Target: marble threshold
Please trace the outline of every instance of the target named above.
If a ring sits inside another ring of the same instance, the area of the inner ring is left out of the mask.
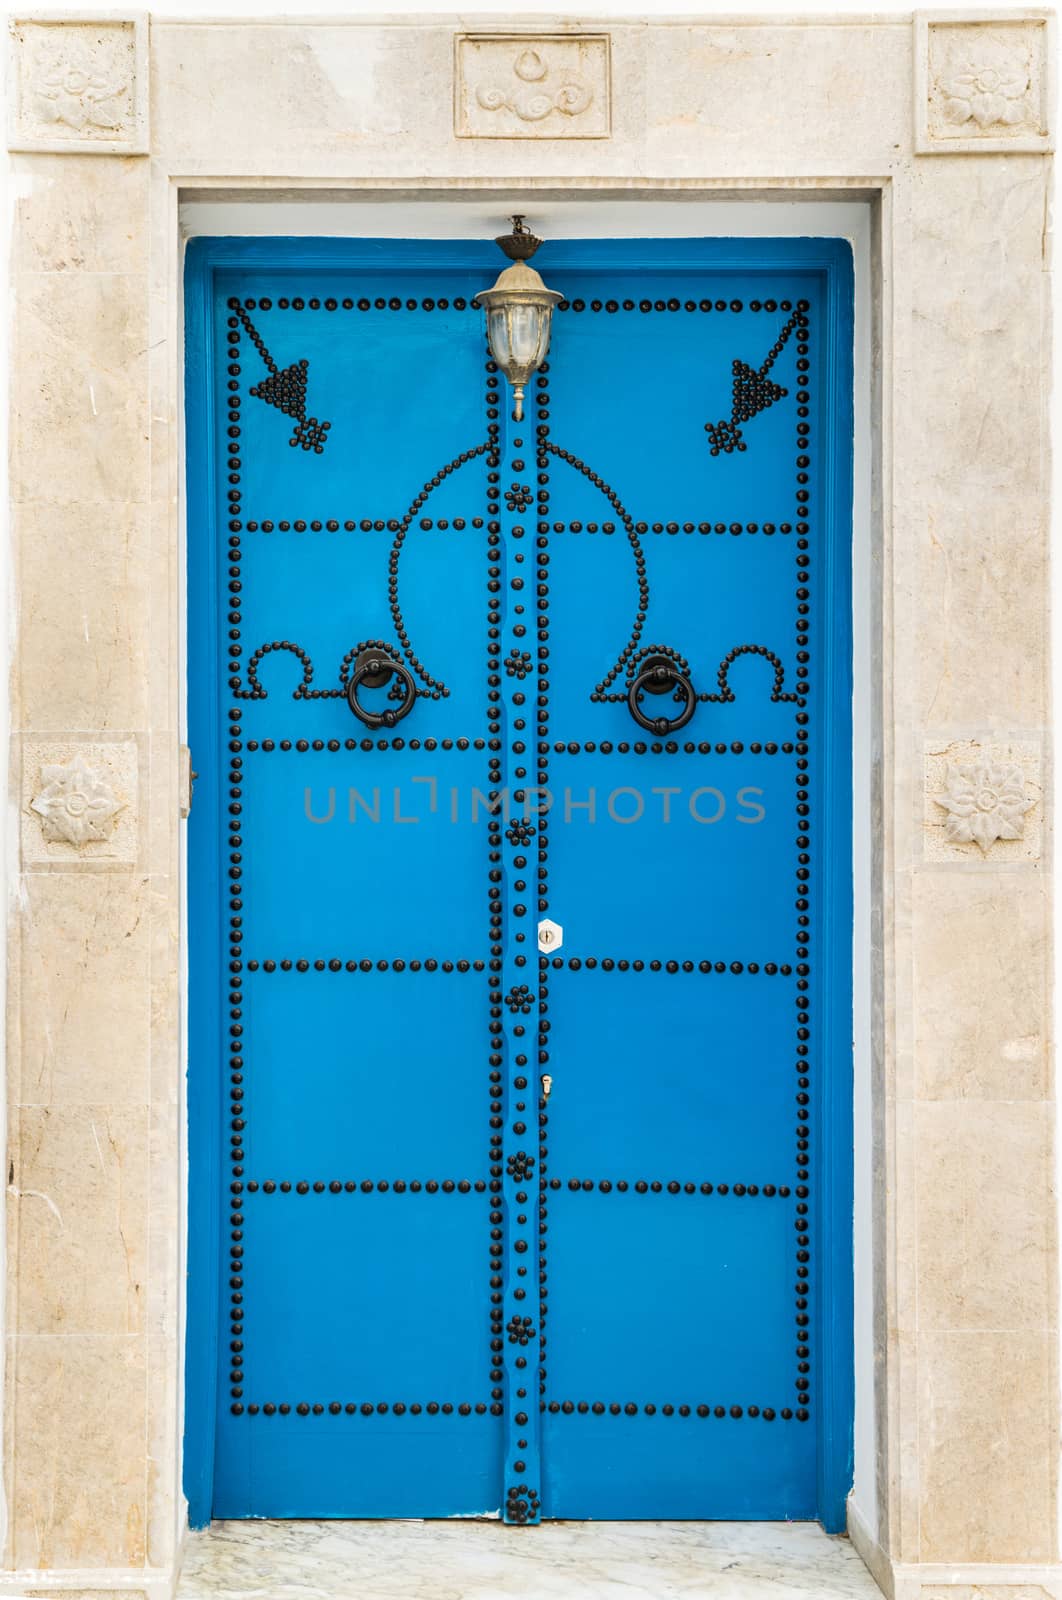
[[[508,1527],[496,1522],[458,1521],[226,1521],[188,1537],[176,1600],[513,1600],[743,1600],[881,1600],[880,1592],[848,1538],[828,1536],[814,1523],[581,1522],[544,1524],[532,1529]]]

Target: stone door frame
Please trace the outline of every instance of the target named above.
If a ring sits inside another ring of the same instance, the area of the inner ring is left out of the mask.
[[[822,926],[835,928],[842,954],[818,954],[836,976],[839,1010],[817,1023],[832,1085],[820,1091],[817,1189],[820,1196],[819,1343],[828,1340],[836,1354],[836,1370],[820,1353],[818,1369],[829,1375],[814,1421],[819,1447],[818,1471],[822,1500],[843,1501],[851,1484],[853,1452],[865,1484],[873,1484],[873,1331],[868,1307],[853,1320],[853,1187],[858,1188],[862,1220],[870,1219],[873,1162],[868,1115],[851,1139],[853,1070],[860,1070],[859,1103],[868,1103],[871,1009],[866,996],[852,1025],[856,1048],[844,1046],[844,1010],[855,964],[871,967],[869,793],[869,741],[852,746],[851,795],[841,794],[834,806],[842,832],[852,832],[852,875],[862,886],[851,958],[844,945],[852,933],[831,914]],[[860,589],[852,611],[862,622],[870,614],[870,570],[880,544],[870,492],[880,470],[870,426],[871,392],[876,383],[871,354],[879,290],[871,268],[872,237],[877,237],[877,198],[850,193],[826,206],[811,188],[779,214],[779,202],[695,185],[675,193],[649,181],[570,194],[555,187],[549,196],[515,187],[490,199],[489,226],[509,207],[527,206],[533,224],[548,206],[550,239],[566,238],[572,215],[557,212],[557,200],[579,207],[578,226],[596,228],[589,240],[621,238],[634,253],[643,239],[658,245],[710,236],[724,241],[743,232],[754,251],[757,239],[843,240],[851,246],[856,284],[854,410],[847,390],[835,394],[837,451],[856,456],[853,508],[839,510],[831,540],[849,548],[843,590]],[[225,1132],[194,1106],[194,1095],[209,1092],[203,1072],[189,1079],[189,1156],[209,1201],[190,1178],[183,1209],[197,1244],[191,1252],[184,1372],[185,1413],[184,1480],[193,1526],[201,1525],[211,1501],[214,1412],[218,1404],[217,1357],[212,1341],[224,1336],[225,1312],[202,1269],[216,1270],[223,1237],[213,1193],[223,1176],[212,1169]],[[181,254],[190,238],[212,244],[209,266],[200,261],[189,292],[193,303],[210,292],[201,277],[242,259],[248,243],[261,266],[269,257],[258,249],[274,236],[289,246],[293,268],[304,271],[316,262],[323,225],[320,203],[303,229],[289,188],[283,216],[277,216],[268,192],[235,183],[218,204],[209,190],[181,188]],[[448,213],[445,243],[484,239],[484,221],[468,209],[483,194],[456,187],[401,200],[382,220],[374,187],[331,195],[333,235],[426,243],[438,237],[438,206]],[[196,480],[195,500],[181,521],[186,546],[190,519],[215,514],[204,502],[204,459],[212,448],[203,408],[209,408],[213,368],[186,339],[181,381],[195,439],[188,476]],[[866,628],[858,651],[825,646],[853,676],[851,699],[857,718],[878,728],[878,701],[861,658],[870,654]],[[852,1372],[854,1345],[865,1376],[859,1427],[855,1425]],[[181,682],[188,684],[190,641],[206,631],[188,615]],[[216,1034],[222,1020],[211,1013],[208,1027],[191,1022],[188,1039]],[[600,381],[614,381],[623,372],[623,349],[618,326],[615,368]],[[867,1285],[874,1275],[869,1250],[859,1269]],[[849,717],[848,696],[842,692],[834,714]],[[827,1242],[844,1229],[845,1245],[836,1254]],[[851,830],[853,801],[860,806],[861,828]],[[181,919],[187,927],[188,882],[184,884]],[[830,560],[819,554],[820,585]],[[564,324],[554,329],[554,348],[564,336]],[[638,220],[624,215],[634,197]],[[187,310],[186,267],[180,290]],[[215,861],[203,881],[223,870]],[[855,1171],[847,1149],[854,1141]]]

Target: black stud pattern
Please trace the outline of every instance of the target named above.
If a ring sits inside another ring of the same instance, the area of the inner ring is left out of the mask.
[[[489,440],[460,454],[442,467],[426,482],[401,519],[391,519],[385,524],[394,535],[388,566],[388,597],[391,614],[401,649],[385,640],[363,640],[352,647],[343,658],[339,671],[339,687],[319,689],[312,686],[314,668],[309,654],[299,645],[291,641],[274,641],[261,645],[248,662],[248,686],[244,689],[238,677],[229,678],[230,686],[242,698],[263,699],[268,697],[257,676],[257,668],[264,657],[274,651],[290,651],[300,662],[304,672],[291,697],[301,700],[346,697],[352,663],[363,650],[374,649],[396,659],[404,656],[425,687],[419,691],[435,699],[448,698],[449,690],[445,683],[429,673],[413,649],[400,606],[399,589],[399,563],[407,533],[417,514],[435,488],[460,468],[493,448]],[[396,682],[389,692],[389,698],[400,699],[401,691]],[[238,664],[239,648],[233,651],[232,667]],[[270,532],[272,524],[255,524]],[[459,521],[463,525],[465,519],[454,519],[455,527]]]
[[[719,664],[716,675],[719,688],[717,692],[700,694],[699,698],[706,701],[725,702],[734,702],[736,697],[729,685],[729,673],[733,663],[743,655],[754,655],[762,657],[770,662],[774,670],[770,699],[775,703],[786,701],[803,703],[799,692],[784,692],[785,670],[779,658],[765,646],[756,644],[742,644],[731,649]]]
[[[278,739],[248,740],[245,747],[247,751],[268,754],[275,752],[301,754],[358,750],[365,753],[376,751],[424,750],[430,752],[437,750],[450,751],[477,751],[500,748],[500,742],[479,737],[405,739],[400,736],[378,739],[362,736],[361,738],[329,739],[284,738]],[[322,691],[322,696],[334,696],[338,691]]]
[[[288,652],[295,656],[302,668],[301,678],[292,694],[293,699],[309,699],[313,692],[311,688],[314,669],[308,653],[299,645],[290,641],[274,641],[259,646],[248,660],[247,669],[247,688],[240,687],[238,679],[229,680],[234,694],[240,698],[261,700],[268,698],[268,694],[258,679],[258,667],[266,656],[274,652]],[[324,691],[325,695],[339,691]]]
[[[793,1411],[784,1407],[779,1413],[769,1406],[729,1404],[652,1402],[641,1404],[629,1400],[625,1402],[554,1400],[549,1403],[548,1409],[551,1414],[560,1415],[626,1416],[631,1418],[641,1416],[652,1416],[724,1420],[761,1419],[770,1423],[778,1416],[785,1420],[792,1420]]]
[[[682,311],[688,313],[741,313],[745,308],[744,302],[739,299],[732,300],[703,298],[698,301],[691,298],[683,300],[673,296],[667,299],[659,298],[655,300],[644,298],[637,301],[626,297],[622,302],[612,299],[602,301],[596,298],[588,303],[580,298],[560,300],[556,308],[559,312],[585,312],[614,314],[621,311],[627,313],[637,311],[642,314],[669,312],[673,314]],[[779,308],[778,303],[770,299],[763,302],[756,300],[748,302],[748,310],[755,313],[761,311],[774,312]],[[783,310],[792,309],[784,300],[780,305]]]
[[[342,519],[333,516],[326,519],[317,518],[311,519],[285,517],[277,519],[267,518],[248,520],[246,524],[247,531],[269,535],[275,532],[288,533],[293,531],[298,534],[327,532],[333,534],[343,531],[347,533],[366,533],[392,531],[398,526],[397,520],[380,518]],[[418,520],[420,530],[445,532],[452,528],[456,531],[462,531],[469,525],[469,519],[462,516],[434,519],[424,517]],[[481,519],[474,526],[483,524]]]
[[[313,1195],[421,1194],[465,1195],[471,1193],[481,1194],[487,1191],[487,1180],[462,1178],[394,1179],[300,1179],[294,1180],[269,1178],[264,1180],[249,1180],[246,1185],[247,1193]]]
[[[416,691],[436,700],[450,696],[447,685],[428,671],[414,650],[401,608],[399,588],[399,565],[409,529],[434,489],[461,467],[496,448],[490,439],[454,457],[426,481],[401,518],[362,520],[362,530],[385,528],[394,535],[388,562],[388,603],[400,648],[387,640],[372,639],[360,641],[347,652],[339,666],[339,687],[315,688],[312,684],[314,669],[309,653],[293,641],[274,641],[261,645],[248,662],[248,687],[244,688],[238,677],[229,678],[230,686],[242,698],[267,699],[256,670],[265,656],[274,651],[289,651],[298,658],[304,672],[291,697],[300,700],[346,697],[352,663],[363,650],[372,649],[399,660],[403,655],[425,688]],[[274,524],[269,519],[253,522],[254,531],[272,532]],[[388,697],[393,700],[401,699],[401,687],[393,682]],[[231,653],[230,670],[236,670],[240,653],[238,646]],[[304,531],[308,523],[297,518],[293,525],[296,531]],[[339,519],[331,518],[326,525],[337,532]],[[452,526],[464,528],[466,518],[455,518]],[[319,530],[323,524],[318,520],[308,525]],[[483,518],[472,518],[473,526],[482,525]],[[290,524],[286,518],[279,526],[285,531]],[[347,520],[346,527],[352,531],[356,523]],[[449,519],[443,519],[437,526],[449,525]]]
[[[797,670],[796,761],[798,781],[796,790],[797,866],[795,877],[797,921],[796,936],[796,982],[798,1003],[795,1047],[796,1067],[795,1311],[797,1373],[794,1383],[795,1408],[783,1407],[780,1416],[806,1422],[811,1419],[811,1220],[809,1212],[810,1183],[811,1027],[810,976],[808,935],[811,905],[811,810],[808,783],[810,720],[805,708],[810,675],[809,480],[811,430],[809,374],[810,330],[807,302],[801,300],[793,319],[797,332],[796,503],[798,537],[796,543],[796,618]]]
[[[488,1091],[489,1101],[491,1198],[489,1260],[489,1361],[490,1395],[499,1415],[505,1414],[507,1368],[504,1333],[507,1280],[507,1236],[508,1214],[504,1177],[506,1083],[503,1075],[507,1060],[503,996],[504,919],[501,819],[500,812],[492,809],[488,819],[488,897],[490,946]],[[499,665],[501,652],[500,569],[501,542],[497,488],[500,467],[499,380],[494,362],[486,362],[486,408],[488,445],[486,569],[487,677],[486,705],[490,751],[487,764],[487,789],[493,799],[502,787],[502,716]]]
[[[654,523],[651,531],[658,534],[796,535],[796,666],[794,687],[787,690],[782,659],[764,644],[740,644],[729,651],[716,670],[717,692],[698,695],[699,701],[735,702],[729,678],[733,663],[744,655],[760,656],[772,667],[770,701],[795,707],[794,738],[778,741],[675,741],[556,743],[556,754],[601,753],[673,754],[680,751],[705,755],[748,754],[795,757],[797,842],[795,963],[676,958],[645,961],[609,956],[542,958],[542,968],[560,969],[707,975],[722,974],[779,977],[796,981],[796,1183],[754,1183],[682,1178],[540,1178],[543,1190],[723,1200],[730,1203],[761,1198],[794,1206],[796,1375],[791,1405],[564,1400],[542,1401],[550,1415],[622,1416],[807,1422],[811,1419],[810,1134],[810,975],[808,938],[811,883],[808,690],[810,677],[809,478],[811,432],[808,381],[810,340],[808,302],[781,302],[781,310],[793,313],[759,373],[735,362],[735,405],[730,424],[709,425],[714,454],[744,448],[739,426],[787,392],[766,378],[772,364],[795,332],[797,339],[795,520],[776,524]],[[629,682],[646,656],[664,654],[681,666],[685,659],[673,648],[639,644],[649,597],[646,584],[638,617],[624,653],[591,698],[619,701],[623,696],[608,689],[625,666]],[[615,524],[553,523],[553,533],[614,533]],[[638,537],[650,531],[646,523],[631,524],[610,494],[637,557],[641,555]],[[640,310],[678,310],[678,302],[642,302]],[[768,300],[761,309],[774,312],[779,304]],[[595,482],[585,463],[572,462]],[[638,565],[640,585],[644,582],[644,559]]]
[[[402,298],[395,296],[360,297],[356,301],[351,297],[342,298],[328,297],[324,299],[282,296],[275,301],[275,309],[286,310],[334,313],[338,311],[366,314],[374,311],[407,312],[422,312],[445,311],[451,307],[457,311],[476,310],[476,302],[460,296],[451,299],[446,297]],[[248,309],[266,313],[274,309],[273,299],[264,297],[257,300],[247,299],[244,303]]]
[[[613,506],[625,529],[635,560],[639,597],[638,608],[628,641],[612,666],[590,696],[593,702],[619,702],[627,699],[627,689],[613,691],[611,687],[622,672],[629,687],[637,674],[640,663],[654,656],[665,656],[675,661],[685,676],[690,672],[689,661],[678,650],[666,645],[639,646],[650,602],[645,556],[639,539],[648,529],[648,524],[634,522],[613,489],[582,460],[546,441],[545,448],[574,467],[598,487]],[[783,692],[784,669],[778,657],[764,645],[743,644],[733,648],[719,665],[716,676],[721,688],[718,693],[702,693],[697,696],[698,701],[722,701],[735,699],[728,683],[729,668],[739,656],[750,653],[762,655],[772,663],[775,673],[771,697],[773,701],[798,699],[797,695]],[[575,531],[581,530],[583,523],[555,525],[555,532],[567,527]],[[605,522],[600,530],[607,534],[615,532],[614,524]],[[545,521],[538,525],[543,532],[549,531],[550,524]],[[775,524],[767,524],[763,531],[775,532]],[[782,531],[790,532],[792,524],[781,524]],[[749,524],[749,531],[755,531],[761,525]],[[734,524],[734,531],[742,532],[742,525]],[[676,691],[674,698],[681,701],[681,692]],[[678,532],[679,524],[667,527]],[[709,524],[702,524],[702,531],[708,531]],[[661,530],[663,525],[655,524],[654,529]]]
[[[293,447],[300,446],[305,450],[322,454],[331,423],[306,414],[308,374],[308,360],[302,359],[282,369],[278,368],[242,304],[234,298],[229,304],[236,312],[247,334],[268,370],[268,376],[249,390],[250,395],[278,409],[295,422],[296,426],[289,443]]]
[[[538,482],[537,565],[538,652],[539,668],[536,727],[537,737],[536,783],[542,791],[549,788],[549,554],[548,523],[551,490],[550,457],[555,452],[549,441],[549,367],[545,363],[535,385]],[[550,1066],[549,969],[545,957],[538,957],[538,1009],[536,1098],[538,1127],[538,1195],[537,1218],[538,1266],[538,1385],[539,1411],[546,1400],[548,1371],[547,1357],[549,1310],[548,1247],[549,1214],[548,1201],[548,1099],[540,1091]],[[537,881],[537,910],[540,917],[548,913],[548,818],[544,813],[539,819]],[[530,1515],[537,1518],[540,1509],[534,1492],[529,1492]]]
[[[629,709],[637,725],[661,738],[680,730],[691,718],[699,698],[691,683],[689,665],[681,654],[669,646],[648,646],[629,662],[627,700]],[[661,696],[667,696],[677,708],[673,717],[658,709],[658,715],[652,715],[646,695],[660,703]]]
[[[492,436],[488,425],[488,440],[460,454],[442,467],[426,481],[400,521],[389,522],[388,526],[394,534],[388,565],[388,600],[394,627],[408,661],[434,699],[446,697],[450,692],[442,681],[434,678],[425,668],[413,650],[401,611],[399,595],[399,567],[409,527],[436,487],[466,464],[487,453],[489,462],[496,453],[496,435]]]
[[[792,1191],[788,1185],[716,1182],[671,1179],[667,1181],[638,1179],[633,1181],[625,1178],[614,1179],[572,1178],[565,1180],[554,1178],[549,1181],[553,1190],[566,1189],[573,1193],[582,1192],[653,1194],[665,1194],[677,1196],[759,1197],[789,1197]]]
[[[650,596],[644,553],[641,548],[639,532],[633,520],[612,488],[581,459],[544,439],[544,449],[573,467],[598,488],[613,507],[625,530],[635,563],[638,589],[638,606],[628,641],[613,665],[590,697],[594,701],[626,699],[625,693],[608,694],[608,689],[628,664],[637,650],[648,611]],[[540,534],[549,532],[549,522],[544,520],[539,523]],[[604,523],[603,531],[614,532],[614,524]]]
[[[528,485],[523,483],[513,483],[505,495],[506,508],[510,511],[524,511],[534,503],[534,497]]]
[[[732,412],[729,420],[705,424],[712,455],[717,456],[722,452],[744,451],[747,447],[743,437],[741,426],[788,394],[787,390],[770,379],[767,375],[798,325],[801,313],[795,311],[784,325],[777,340],[762,365],[756,370],[740,359],[733,360]]]
[[[505,1516],[507,1522],[522,1525],[537,1520],[540,1507],[540,1503],[537,1493],[525,1483],[511,1485],[507,1492]]]
[[[684,674],[688,675],[691,670],[689,662],[686,657],[677,650],[664,644],[651,644],[644,647],[631,657],[628,663],[627,674],[629,680],[633,680],[644,663],[654,657],[664,657],[674,662],[677,668]]]
[[[368,1418],[389,1415],[399,1418],[407,1416],[414,1418],[445,1416],[500,1415],[502,1406],[481,1401],[452,1401],[374,1402],[368,1399],[360,1401],[345,1401],[333,1400],[329,1402],[289,1401],[273,1401],[247,1405],[247,1414],[254,1416],[260,1414],[267,1417],[295,1415],[301,1417],[339,1416]]]
[[[638,670],[638,663],[652,656],[666,655],[682,665],[683,677],[689,678],[689,666],[679,652],[668,646],[639,646],[650,601],[646,562],[639,538],[651,529],[647,522],[635,523],[612,488],[586,462],[547,441],[545,448],[570,464],[600,490],[613,507],[624,528],[635,559],[639,596],[638,608],[626,646],[589,698],[596,702],[615,702],[627,699]],[[707,424],[713,455],[746,448],[739,426],[789,393],[766,376],[796,330],[806,329],[805,301],[794,312],[789,301],[782,301],[782,309],[792,311],[762,366],[755,371],[739,360],[733,362],[734,384],[733,414],[729,423]],[[653,533],[729,532],[733,534],[792,532],[792,523],[653,523]],[[777,657],[762,645],[739,645],[721,664],[721,693],[696,695],[697,701],[732,699],[726,680],[730,662],[741,654],[751,652],[767,655],[777,669],[772,700],[799,698],[780,692],[784,674]],[[573,522],[553,524],[553,531],[615,533],[615,523]],[[639,303],[640,310],[678,310],[682,302],[675,300]],[[660,734],[680,724],[677,718],[659,717]],[[749,309],[778,310],[776,301],[752,302]],[[585,310],[584,301],[561,302],[559,309]],[[686,696],[679,685],[672,698],[693,704],[692,690]],[[742,302],[716,302],[718,308],[741,311]],[[625,671],[626,688],[621,692],[611,687]],[[712,310],[711,301],[700,301],[700,310]],[[549,522],[539,522],[540,533],[549,532]],[[687,310],[698,310],[698,302],[686,301]],[[797,361],[800,372],[806,371],[807,361]],[[618,302],[607,302],[618,310]]]
[[[692,534],[736,537],[761,533],[768,538],[777,534],[790,535],[793,530],[790,523],[752,522],[747,524],[704,521],[698,523],[669,521],[668,522],[638,523],[634,526],[639,535],[651,534],[672,536]],[[613,522],[600,523],[594,521],[574,520],[569,522],[555,521],[549,525],[553,533],[592,534],[600,533],[607,538],[618,532]]]
[[[228,713],[227,818],[229,963],[226,1001],[229,1105],[228,1184],[228,1334],[230,1412],[243,1415],[245,1394],[244,1143],[246,1120],[243,1038],[243,825],[245,789],[241,710],[233,707]],[[229,300],[226,320],[228,401],[225,457],[220,468],[227,482],[228,544],[222,558],[226,562],[229,638],[238,642],[241,619],[242,582],[241,573],[242,499],[240,447],[242,406],[239,391],[241,370],[239,301]],[[230,659],[238,659],[240,644],[234,641],[227,648],[225,671]]]
[[[349,974],[386,972],[403,973],[454,973],[483,972],[488,964],[483,958],[471,958],[446,959],[433,958],[392,959],[363,957],[343,959],[336,956],[328,958],[318,956],[314,958],[269,957],[264,959],[249,959],[246,964],[248,972],[286,972],[306,973],[310,971]]]
[[[245,1365],[244,1250],[245,1208],[251,1195],[342,1196],[377,1194],[480,1195],[489,1188],[483,1178],[371,1179],[245,1178],[244,1160],[246,1120],[243,1042],[243,983],[247,972],[482,972],[488,964],[482,957],[454,960],[315,957],[243,959],[242,825],[245,780],[244,751],[401,748],[408,742],[401,739],[353,740],[242,740],[241,710],[229,711],[230,945],[229,1015],[231,1116],[230,1161],[230,1410],[236,1416],[441,1416],[502,1415],[501,1390],[493,1390],[490,1400],[442,1401],[245,1401],[247,1377]],[[246,688],[239,677],[242,587],[240,447],[241,421],[239,346],[241,332],[247,330],[276,381],[255,396],[278,406],[303,423],[303,443],[316,420],[297,416],[306,367],[293,374],[279,374],[238,302],[229,302],[229,403],[227,441],[229,544],[224,558],[228,564],[229,643],[227,650],[228,685],[234,700],[268,698],[257,671],[264,658],[276,651],[293,654],[300,668],[293,699],[330,698],[344,694],[353,659],[367,646],[398,654],[386,641],[363,641],[349,651],[340,665],[338,688],[313,688],[314,665],[307,651],[292,641],[270,641],[255,652],[248,664]],[[409,739],[410,749],[487,749],[486,739]],[[435,698],[448,692],[424,673],[412,653],[404,627],[398,627],[404,649]],[[500,1168],[494,1166],[489,1184],[491,1206],[497,1208],[501,1187]],[[424,496],[420,496],[403,521],[386,525],[401,539]],[[254,531],[272,532],[272,523],[255,524]],[[435,477],[438,482],[460,463],[452,463]],[[490,448],[483,445],[460,459],[470,459]],[[318,449],[324,440],[310,438],[307,447]],[[491,1245],[490,1272],[499,1270]],[[339,519],[329,519],[329,531],[338,531]],[[296,520],[296,532],[308,525]],[[491,1220],[501,1221],[495,1208]]]
[[[747,744],[742,741],[722,742],[699,741],[701,742],[667,740],[666,742],[588,741],[581,743],[576,741],[556,742],[552,748],[558,754],[576,755],[582,752],[606,755],[614,753],[644,755],[675,754],[681,751],[689,755],[698,754],[705,756],[749,753],[755,755],[793,754],[796,747],[793,741],[773,742],[753,741]]]
[[[507,1253],[494,1330],[507,1404],[503,1452],[508,1490],[503,1506],[507,1522],[537,1522],[541,1502],[523,1475],[537,1472],[539,1411],[535,1401],[541,1395],[542,1301],[544,1282],[542,1202],[534,1183],[536,1164],[541,1171],[543,1130],[535,1062],[543,1058],[545,990],[529,981],[536,968],[534,919],[546,906],[547,819],[532,815],[531,785],[545,786],[548,755],[548,530],[541,525],[533,546],[522,517],[535,504],[541,517],[548,513],[548,363],[536,378],[534,438],[537,490],[518,478],[503,492],[499,469],[488,475],[493,561],[488,571],[492,601],[487,683],[497,732],[503,732],[513,786],[502,846],[502,817],[497,818],[499,895],[505,894],[507,915],[503,938],[500,897],[497,939],[503,972],[496,987],[494,1008],[505,1063],[503,1212]],[[520,427],[500,429],[497,404],[491,421],[498,427],[499,455],[493,466],[517,473],[525,471],[525,440]],[[499,381],[489,363],[488,397],[498,398]],[[492,790],[501,787],[502,763],[494,759]],[[536,1293],[540,1296],[537,1330],[533,1304]]]
[[[558,970],[566,966],[572,971],[599,969],[603,972],[619,971],[623,973],[664,972],[669,975],[698,973],[703,975],[728,973],[734,975],[745,973],[752,976],[762,973],[770,977],[777,975],[788,977],[794,970],[791,964],[768,961],[766,963],[701,959],[655,958],[649,960],[591,956],[565,958],[558,956],[550,959],[554,968]]]
[[[613,491],[582,462],[549,442],[548,367],[538,379],[536,436],[537,494],[522,479],[501,490],[501,467],[523,473],[526,464],[501,445],[499,383],[488,363],[488,439],[433,475],[401,520],[359,524],[392,533],[389,598],[401,651],[435,699],[450,692],[414,656],[398,602],[397,567],[406,533],[434,487],[467,461],[486,455],[489,519],[499,518],[501,497],[511,518],[537,505],[536,611],[527,617],[522,594],[502,616],[500,572],[522,574],[524,527],[501,523],[488,520],[488,739],[253,740],[243,743],[239,707],[229,710],[229,800],[230,1304],[231,1408],[235,1415],[362,1416],[506,1415],[506,1392],[514,1448],[525,1451],[534,1372],[521,1352],[537,1348],[539,1409],[554,1414],[808,1421],[811,1415],[810,1002],[808,931],[810,920],[809,668],[809,318],[801,301],[761,369],[734,363],[734,415],[713,443],[713,454],[741,449],[740,425],[787,393],[766,376],[788,338],[797,333],[797,485],[794,523],[633,523]],[[549,753],[610,752],[786,755],[796,757],[798,838],[796,963],[673,958],[644,961],[615,956],[539,958],[537,988],[503,974],[502,838],[515,854],[506,857],[508,881],[523,898],[507,907],[514,917],[548,910],[547,820],[513,817],[503,834],[500,813],[490,818],[490,955],[454,960],[333,956],[243,958],[242,822],[246,788],[244,752],[443,748],[487,751],[489,787],[501,788],[501,686],[504,682],[517,781],[547,787]],[[796,979],[796,1185],[680,1178],[548,1177],[548,1102],[537,1091],[550,1060],[548,1008],[550,967],[625,972],[762,974]],[[557,1190],[738,1200],[762,1198],[794,1203],[797,1369],[792,1405],[775,1408],[739,1404],[546,1399],[548,1195]],[[486,972],[490,972],[490,1178],[245,1178],[243,987],[247,973]],[[244,1225],[248,1196],[345,1197],[416,1194],[490,1196],[490,1398],[460,1401],[299,1400],[245,1403]],[[760,656],[772,666],[771,700],[797,707],[795,738],[780,742],[548,742],[548,533],[618,532],[615,523],[549,523],[549,463],[554,455],[567,461],[603,491],[618,516],[635,558],[640,604],[630,639],[591,699],[620,701],[622,693],[608,692],[624,670],[629,682],[647,656],[661,653],[687,671],[686,659],[672,647],[641,644],[649,598],[642,534],[788,535],[796,531],[796,686],[787,693],[782,660],[763,644],[735,645],[716,670],[717,693],[698,695],[701,701],[734,702],[729,669],[745,653]],[[297,443],[320,452],[328,425],[305,416],[306,363],[278,371],[240,303],[230,301],[227,449],[229,671],[239,672],[242,589],[241,539],[245,530],[271,532],[274,525],[241,520],[239,359],[241,332],[251,338],[271,374],[249,393],[294,417]],[[268,654],[286,651],[299,665],[294,700],[343,695],[354,657],[367,646],[399,652],[384,641],[364,641],[350,650],[339,667],[339,687],[314,689],[312,659],[299,644],[281,639],[261,645],[248,660],[246,681],[228,679],[234,700],[267,698],[257,670]],[[519,1524],[537,1520],[542,1508],[533,1475],[507,1454],[506,1519]],[[340,519],[293,525],[296,531],[340,531]],[[535,767],[525,766],[529,719],[537,738]],[[531,1146],[506,1152],[504,1123]],[[537,702],[530,708],[529,678],[537,685]],[[514,1252],[505,1278],[505,1239]],[[532,1314],[537,1272],[538,1319]],[[650,309],[678,309],[670,300]]]
[[[360,641],[349,649],[338,666],[339,687],[319,688],[313,686],[314,666],[309,653],[294,641],[273,641],[260,645],[249,659],[247,665],[247,687],[242,687],[238,678],[230,678],[230,687],[238,698],[263,700],[268,698],[268,692],[261,683],[258,674],[259,664],[272,652],[289,652],[298,660],[302,669],[302,675],[291,695],[294,700],[308,700],[346,697],[353,662],[365,651],[375,650],[385,657],[396,659],[399,654],[395,646],[383,640],[372,639]],[[401,690],[393,686],[388,697],[394,699],[401,697]]]

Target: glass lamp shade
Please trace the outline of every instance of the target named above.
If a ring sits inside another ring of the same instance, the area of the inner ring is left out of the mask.
[[[548,352],[552,311],[563,295],[547,288],[539,274],[524,261],[518,261],[501,272],[494,286],[477,295],[485,309],[488,342],[492,356],[513,387],[515,420],[522,420],[524,387],[530,376],[543,362]]]

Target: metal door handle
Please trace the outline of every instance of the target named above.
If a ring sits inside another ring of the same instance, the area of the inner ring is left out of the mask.
[[[697,704],[697,697],[690,679],[673,660],[666,656],[652,656],[647,659],[631,683],[627,698],[630,711],[638,725],[656,735],[663,736],[678,730],[690,721]],[[684,704],[676,717],[659,716],[654,718],[646,715],[639,702],[643,693],[662,694],[673,688],[680,690],[684,699]]]
[[[369,728],[393,727],[412,710],[416,696],[416,689],[412,674],[403,663],[379,648],[370,648],[361,652],[357,658],[347,684],[346,694],[351,711]],[[380,711],[371,711],[361,704],[357,693],[362,685],[373,688],[380,688],[387,684],[396,673],[404,686],[404,693],[396,705]]]

